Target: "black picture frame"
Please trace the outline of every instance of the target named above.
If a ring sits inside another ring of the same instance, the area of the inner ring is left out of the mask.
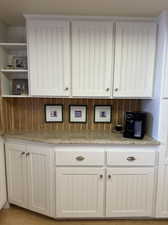
[[[108,124],[112,122],[112,105],[104,105],[100,104],[102,105],[96,104],[94,106],[94,123],[99,123]],[[95,119],[96,107],[109,107],[110,109],[110,121],[95,121],[96,117]]]
[[[64,122],[64,118],[63,113],[64,108],[63,104],[44,104],[44,109],[45,119],[45,123],[63,123]],[[62,113],[61,112],[62,115],[62,120],[60,121],[47,121],[46,110],[48,106],[61,106],[62,111],[61,109]]]
[[[70,104],[69,107],[69,123],[79,123],[86,124],[87,123],[87,119],[88,115],[87,117],[88,106],[85,104],[81,105],[75,104]],[[71,107],[85,107],[86,109],[86,117],[85,121],[71,121]]]

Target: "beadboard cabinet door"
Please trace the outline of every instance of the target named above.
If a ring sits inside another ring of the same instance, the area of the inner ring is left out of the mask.
[[[53,19],[27,19],[27,35],[28,45],[29,67],[30,91],[31,95],[42,96],[69,96],[70,92],[70,40],[69,21],[61,21]]]
[[[6,182],[5,167],[4,149],[4,143],[1,137],[0,140],[0,210],[3,207],[7,200],[6,186]]]
[[[56,217],[103,217],[104,201],[104,169],[98,168],[85,168],[79,167],[75,168],[71,167],[56,168]]]
[[[116,31],[115,54],[114,82],[114,89],[113,96],[118,97],[152,97],[153,93],[154,73],[155,58],[156,40],[156,24],[151,22],[116,22]]]
[[[114,52],[113,45],[113,22],[101,21],[73,21],[72,24],[72,96],[78,96],[80,97],[85,96],[92,97],[96,96],[103,97],[109,97],[112,95],[113,69]]]
[[[50,215],[50,210],[51,196],[50,198],[51,183],[52,183],[50,178],[52,175],[52,173],[50,169],[50,149],[46,147],[35,145],[29,145],[28,148],[27,158],[28,164],[28,177],[29,191],[28,195],[29,197],[28,202],[29,200],[29,206],[30,210],[46,215]]]
[[[25,155],[26,149],[25,145],[19,144],[6,144],[6,160],[8,188],[8,199],[9,203],[12,203],[18,206],[20,206],[26,208],[28,207],[27,196],[27,190],[28,186],[27,179],[27,166],[26,157]]]
[[[153,202],[154,192],[153,193],[154,187],[154,168],[136,168],[130,167],[132,168],[107,168],[107,179],[106,208],[106,217],[138,217],[142,216],[147,217],[152,217]]]

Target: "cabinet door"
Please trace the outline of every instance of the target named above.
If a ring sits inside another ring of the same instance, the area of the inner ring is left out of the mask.
[[[6,144],[6,161],[7,171],[8,191],[8,197],[9,203],[12,203],[22,207],[26,207],[27,208],[27,182],[26,160],[25,153],[26,149],[25,145],[19,144]]]
[[[68,167],[66,168],[56,168],[56,216],[59,217],[100,217],[104,215],[103,208],[104,210],[104,169],[98,168],[82,168],[80,167],[76,168]]]
[[[168,163],[161,165],[158,167],[158,182],[157,193],[156,210],[156,217],[161,218],[168,218],[168,185]]]
[[[28,172],[28,179],[29,189],[28,196],[29,206],[30,210],[41,213],[41,214],[50,215],[51,191],[50,192],[51,184],[51,177],[52,173],[50,169],[50,163],[52,164],[50,161],[50,148],[44,147],[40,145],[28,145],[27,149],[28,153],[27,152]]]
[[[119,168],[107,169],[107,189],[106,202],[107,206],[106,211],[106,215],[109,217],[127,217],[152,216],[153,199],[154,173],[154,168],[135,168]]]
[[[113,95],[116,97],[152,97],[153,93],[154,69],[155,59],[156,37],[156,24],[149,22],[116,22],[116,32],[115,55],[114,83],[114,91]]]
[[[72,24],[72,96],[103,96],[108,97],[112,95],[112,88],[113,66],[113,51],[114,53],[113,44],[113,23],[104,21],[105,22],[85,21],[73,21]]]
[[[2,208],[7,200],[6,195],[6,183],[5,168],[4,150],[4,146],[3,141],[0,137],[0,209]]]
[[[27,23],[28,43],[29,63],[29,69],[30,87],[31,95],[54,96],[69,96],[70,90],[70,47],[69,26],[69,22],[64,21],[46,20],[40,20],[36,19],[34,20],[28,20]]]

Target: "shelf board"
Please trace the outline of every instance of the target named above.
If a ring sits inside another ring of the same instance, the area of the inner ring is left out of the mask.
[[[13,98],[23,98],[32,97],[28,95],[1,95],[1,97],[3,97],[10,98],[8,97]]]
[[[29,71],[25,69],[1,69],[0,72],[5,73],[26,73]]]
[[[0,47],[3,47],[8,50],[13,50],[22,49],[27,47],[27,43],[11,43],[5,42],[7,43],[3,42],[4,43],[0,42]]]

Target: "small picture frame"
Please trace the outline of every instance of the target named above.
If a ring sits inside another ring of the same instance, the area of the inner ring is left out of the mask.
[[[86,123],[87,121],[87,105],[69,105],[69,122],[72,123]]]
[[[44,109],[45,107],[45,122],[48,123],[52,123],[56,122],[59,123],[63,122],[63,105],[59,104],[45,104]]]
[[[112,106],[110,105],[95,105],[94,108],[94,122],[97,123],[111,123],[112,119]]]
[[[14,56],[13,59],[13,64],[14,68],[19,69],[27,69],[27,57],[25,56]]]

